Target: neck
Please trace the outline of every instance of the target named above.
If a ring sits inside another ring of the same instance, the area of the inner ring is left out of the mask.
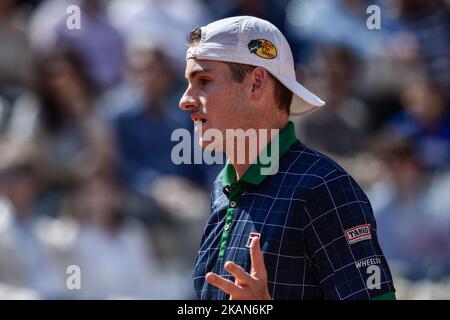
[[[233,164],[234,167],[236,172],[237,180],[239,180],[244,174],[250,166],[250,164]]]
[[[228,157],[233,165],[236,172],[237,180],[239,180],[256,160],[258,156],[267,146],[271,142],[273,138],[277,136],[282,129],[286,126],[288,121],[286,121],[277,125],[270,126],[263,128],[256,129],[256,147],[250,143],[255,143],[255,141],[251,141],[251,139],[245,139],[245,143],[243,144],[242,149],[244,149],[244,161],[239,161],[240,159],[239,154],[243,152],[239,149],[239,144],[233,146],[234,154],[227,154]]]

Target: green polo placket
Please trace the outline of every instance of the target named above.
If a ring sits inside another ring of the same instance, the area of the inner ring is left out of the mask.
[[[228,161],[225,166],[222,178],[222,188],[228,188],[229,195],[229,203],[225,219],[225,223],[222,234],[220,244],[219,253],[218,257],[221,258],[223,257],[227,247],[231,229],[234,218],[234,214],[239,200],[244,191],[240,181],[237,181],[236,172],[233,165]],[[288,122],[287,126],[279,132],[279,157],[285,154],[289,148],[297,139],[295,133],[295,128],[293,122]],[[264,166],[261,162],[259,156],[256,161],[250,166],[241,179],[243,181],[255,185],[259,185],[264,180],[266,176],[261,174],[261,170]],[[264,151],[268,150],[270,155],[271,147],[270,142]]]
[[[237,205],[238,200],[244,191],[238,182],[234,182],[229,186],[230,190],[230,199],[225,219],[225,223],[220,243],[219,258],[223,257],[224,253],[226,249],[231,228],[234,216],[235,209]]]

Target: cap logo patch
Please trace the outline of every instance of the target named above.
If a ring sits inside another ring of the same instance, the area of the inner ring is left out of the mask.
[[[351,244],[364,240],[370,239],[372,238],[371,233],[371,228],[370,224],[363,224],[365,225],[361,225],[345,230],[345,235],[349,244]]]
[[[249,51],[254,54],[255,54],[260,57],[266,59],[274,59],[277,55],[277,51],[274,45],[269,41],[265,39],[254,39],[256,40],[251,40],[248,44]]]

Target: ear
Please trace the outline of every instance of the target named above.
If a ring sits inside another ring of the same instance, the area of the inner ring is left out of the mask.
[[[270,79],[269,78],[269,74],[267,70],[263,68],[259,67],[256,67],[252,72],[250,77],[251,81],[251,95],[252,99],[256,101],[260,100],[267,91],[269,84]]]

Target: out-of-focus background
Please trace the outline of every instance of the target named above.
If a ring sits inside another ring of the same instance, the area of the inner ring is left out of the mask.
[[[327,102],[326,107],[305,118],[294,118],[301,141],[333,157],[351,173],[368,194],[374,208],[381,245],[392,269],[399,299],[450,299],[450,1],[430,0],[251,0],[247,1],[167,0],[0,0],[0,298],[25,299],[101,299],[195,299],[191,276],[202,231],[208,214],[211,184],[221,165],[174,165],[170,158],[172,148],[171,133],[177,128],[193,129],[188,115],[178,110],[178,101],[185,87],[184,68],[188,32],[193,28],[227,16],[252,15],[267,19],[284,32],[294,53],[299,81]],[[366,8],[373,3],[381,8],[381,30],[368,30]],[[79,266],[81,271],[81,290],[69,290],[66,285],[69,265]],[[73,12],[66,8],[76,4],[81,10],[81,30],[66,27]]]

